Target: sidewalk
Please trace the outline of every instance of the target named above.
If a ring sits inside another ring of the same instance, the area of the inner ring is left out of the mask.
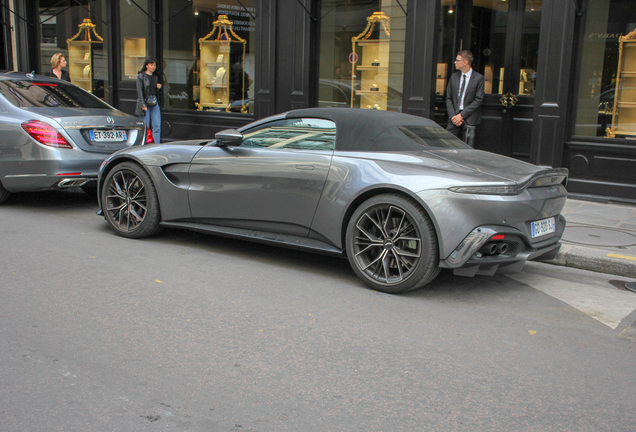
[[[566,227],[562,240],[563,245],[558,255],[554,260],[546,261],[548,263],[572,267],[624,277],[636,279],[636,205],[596,203],[569,198],[562,212],[567,221]]]

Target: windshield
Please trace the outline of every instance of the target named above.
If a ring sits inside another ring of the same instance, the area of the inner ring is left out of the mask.
[[[440,148],[465,148],[469,146],[446,130],[439,127],[413,126],[398,126],[398,129],[413,141],[424,146]]]
[[[63,81],[57,82],[40,82],[29,80],[4,80],[0,82],[0,93],[10,102],[14,105],[21,108],[40,107],[61,107],[111,109],[110,107],[98,98],[74,85]]]

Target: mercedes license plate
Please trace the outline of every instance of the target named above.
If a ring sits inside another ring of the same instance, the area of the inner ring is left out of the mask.
[[[531,223],[531,237],[534,238],[555,232],[556,228],[555,219],[556,218],[553,217],[534,222]]]
[[[90,130],[90,140],[98,142],[119,142],[127,140],[126,131],[124,130]]]

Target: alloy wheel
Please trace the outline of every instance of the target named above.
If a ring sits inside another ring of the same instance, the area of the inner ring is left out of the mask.
[[[398,284],[409,278],[418,267],[422,254],[422,240],[418,229],[412,218],[405,210],[393,205],[380,205],[369,209],[360,215],[356,223],[353,244],[354,258],[359,269],[370,279],[381,284]]]
[[[143,222],[147,213],[147,200],[146,187],[139,175],[129,170],[119,170],[109,180],[105,197],[106,209],[114,226],[121,231],[128,232],[136,230]]]

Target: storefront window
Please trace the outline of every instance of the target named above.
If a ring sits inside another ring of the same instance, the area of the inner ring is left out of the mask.
[[[528,0],[525,5],[522,33],[521,56],[518,60],[520,66],[519,89],[517,95],[535,95],[535,90],[539,51],[539,41],[542,10],[543,4],[542,0]]]
[[[138,74],[147,56],[152,56],[156,57],[156,53],[148,53],[147,48],[148,24],[148,0],[137,0],[133,2],[129,0],[120,0],[121,54],[122,80],[136,80]]]
[[[346,2],[322,1],[321,17],[319,95],[319,106],[324,106],[402,111],[402,94],[403,88],[407,0],[380,0],[376,1],[360,0],[351,0]]]
[[[475,57],[473,67],[484,75],[485,80],[484,85],[486,94],[503,94],[509,92],[504,90],[506,41],[510,42],[507,28],[510,14],[509,13],[510,3],[495,0],[480,2],[473,1],[473,6],[471,26],[471,41],[469,49]],[[514,94],[522,94],[521,88],[518,93],[515,88]],[[526,67],[522,58],[521,68]],[[526,17],[524,24],[528,21]],[[455,68],[451,66],[454,72]]]
[[[109,101],[108,88],[107,26],[106,21],[105,2],[100,0],[82,3],[74,1],[42,0],[39,4],[39,36],[40,40],[39,61],[39,73],[44,73],[52,70],[51,59],[55,54],[62,54],[68,65],[61,70],[68,72],[72,83],[81,87],[104,100]]]
[[[228,112],[253,113],[255,49],[255,30],[256,14],[254,0],[165,0],[163,4],[164,24],[164,108]]]
[[[575,130],[575,136],[636,139],[636,15],[633,1],[625,0],[597,0],[587,2],[585,17],[585,24],[580,54],[581,64],[579,80]]]
[[[455,35],[455,25],[457,13],[457,6],[455,0],[443,0],[441,4],[439,21],[440,25],[438,47],[438,58],[436,76],[436,96],[444,96],[445,94],[448,79],[454,70],[452,63],[456,54],[453,50]],[[441,107],[444,112],[446,112],[445,101]]]

